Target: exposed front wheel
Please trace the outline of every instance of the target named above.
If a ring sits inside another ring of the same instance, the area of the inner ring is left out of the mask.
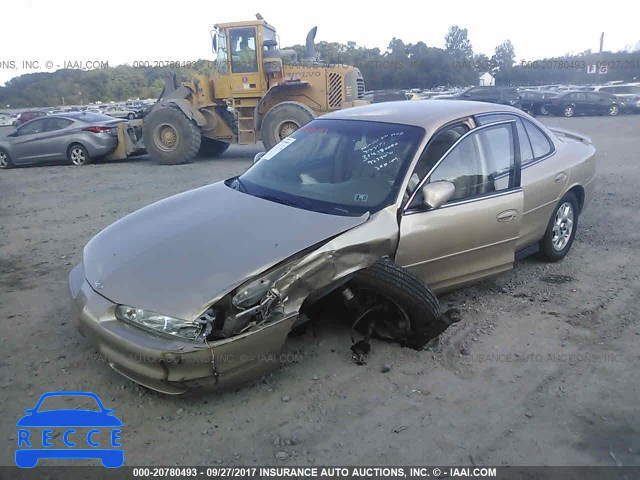
[[[569,105],[568,105],[564,107],[563,112],[564,116],[567,117],[573,117],[575,114],[575,110],[573,106]]]
[[[266,150],[269,150],[283,139],[290,135],[298,129],[315,118],[315,113],[310,108],[303,104],[296,102],[282,102],[269,110],[266,114],[262,123],[261,132],[262,141]]]
[[[609,107],[608,112],[609,116],[617,116],[619,112],[619,108],[618,105],[613,104]]]
[[[201,142],[201,129],[178,109],[170,107],[162,107],[152,111],[147,115],[143,128],[143,140],[147,151],[153,160],[164,165],[177,165],[191,162],[196,156],[199,150]]]
[[[541,243],[541,253],[544,258],[549,261],[556,261],[564,258],[569,251],[574,240],[578,223],[578,219],[579,211],[576,197],[572,192],[568,192],[559,202],[550,220],[546,231]]]
[[[358,306],[358,315],[353,326],[360,331],[369,332],[381,339],[398,342],[402,345],[421,350],[429,341],[442,333],[452,323],[449,317],[441,314],[438,300],[428,287],[414,274],[388,261],[379,261],[370,267],[357,273],[347,286],[354,298],[348,301]]]

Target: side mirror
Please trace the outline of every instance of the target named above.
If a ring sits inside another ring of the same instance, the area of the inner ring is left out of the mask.
[[[264,151],[257,153],[254,157],[253,162],[254,164],[258,162],[266,153],[266,151]]]
[[[215,31],[212,35],[212,51],[217,53],[218,47],[218,35]]]
[[[437,181],[423,186],[422,191],[424,200],[424,204],[431,209],[435,209],[439,208],[449,200],[452,198],[455,191],[455,187],[453,183],[448,181]]]

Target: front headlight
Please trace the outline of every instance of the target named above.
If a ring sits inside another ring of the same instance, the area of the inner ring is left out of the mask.
[[[152,312],[148,310],[122,305],[118,305],[115,310],[116,319],[126,322],[155,333],[173,337],[179,337],[191,340],[195,340],[199,335],[202,330],[202,324],[192,321],[187,321]]]

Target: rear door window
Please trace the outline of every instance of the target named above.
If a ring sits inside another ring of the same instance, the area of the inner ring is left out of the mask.
[[[48,119],[47,118],[46,129],[47,132],[59,130],[66,128],[71,125],[73,121],[63,118],[52,118]]]
[[[533,160],[534,159],[533,150],[527,133],[522,122],[521,118],[515,115],[507,114],[491,114],[489,115],[483,115],[476,118],[476,124],[481,125],[508,120],[516,120],[516,125],[520,150],[521,162],[523,165]]]
[[[553,143],[542,130],[531,122],[525,119],[521,119],[528,135],[533,151],[533,160],[539,159],[552,153],[553,149]],[[523,159],[523,164],[525,163]]]

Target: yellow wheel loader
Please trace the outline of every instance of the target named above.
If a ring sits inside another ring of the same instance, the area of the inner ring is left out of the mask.
[[[144,144],[151,158],[162,164],[178,164],[190,162],[196,155],[219,156],[232,144],[248,145],[262,141],[267,150],[315,117],[331,111],[364,104],[364,81],[359,70],[351,66],[327,64],[317,60],[314,47],[315,27],[307,35],[305,58],[298,58],[297,51],[278,48],[275,28],[258,16],[258,20],[216,25],[212,33],[212,46],[217,55],[215,70],[211,76],[197,75],[191,80],[178,85],[175,75],[170,74],[157,104],[145,118],[143,129]]]

